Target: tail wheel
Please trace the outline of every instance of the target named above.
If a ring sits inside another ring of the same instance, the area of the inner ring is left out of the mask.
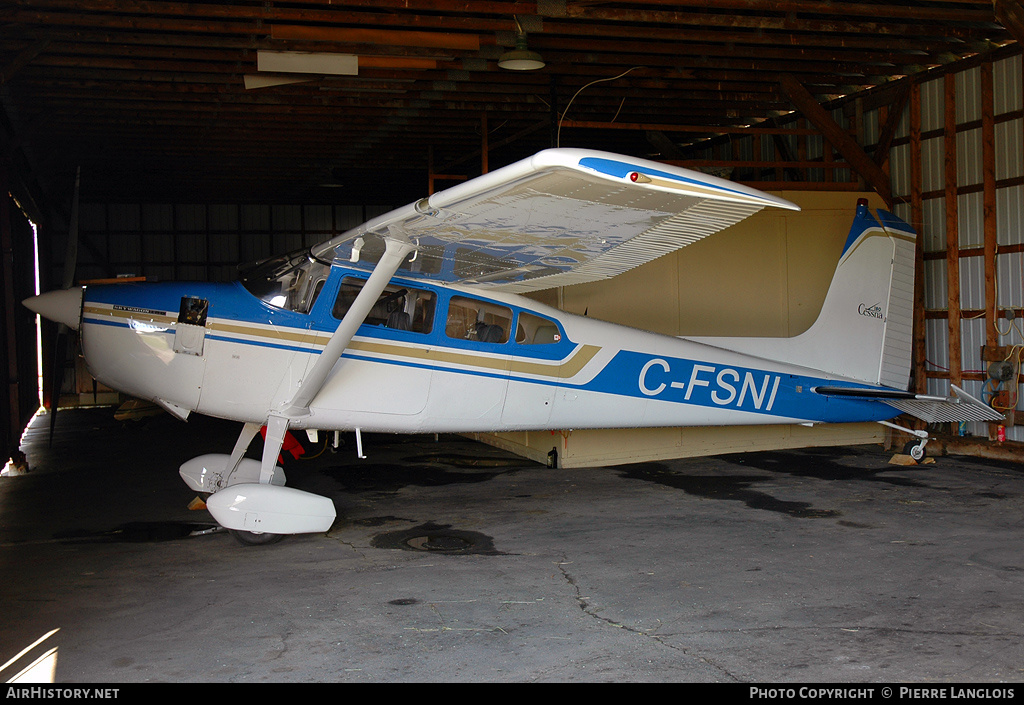
[[[922,460],[925,456],[925,441],[908,441],[904,447],[904,454],[909,456],[916,461]]]

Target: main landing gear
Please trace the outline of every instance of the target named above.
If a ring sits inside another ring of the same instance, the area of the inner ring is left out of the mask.
[[[248,546],[261,546],[270,545],[279,542],[284,538],[284,534],[275,534],[263,532],[255,532],[236,530],[229,530],[229,533],[233,536],[242,544]]]
[[[241,543],[248,545],[265,545],[277,542],[285,535],[303,533],[320,533],[328,531],[337,516],[334,504],[329,498],[284,486],[286,479],[283,469],[275,463],[281,444],[272,445],[262,461],[242,457],[252,439],[259,430],[259,424],[246,423],[231,454],[208,454],[191,459],[181,466],[179,473],[190,488],[199,493],[208,494],[206,505],[214,519],[222,526],[232,532]]]

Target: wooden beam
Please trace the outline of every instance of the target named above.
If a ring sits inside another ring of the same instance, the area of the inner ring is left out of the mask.
[[[892,204],[891,184],[888,175],[873,161],[856,141],[840,126],[832,118],[813,97],[792,75],[784,74],[779,77],[781,86],[797,108],[823,135],[828,142],[833,145],[846,160],[854,171],[864,178],[867,185],[878,193],[888,205]]]
[[[949,375],[952,384],[960,385],[962,381],[961,321],[958,220],[957,173],[956,97],[954,74],[947,74],[944,78],[945,97],[944,104],[944,167],[946,231],[947,292]]]
[[[900,87],[893,101],[888,107],[888,115],[881,129],[877,145],[873,154],[874,161],[879,167],[883,167],[888,160],[892,143],[910,93],[910,84],[906,83]]]
[[[606,122],[564,119],[562,123],[563,128],[576,128],[673,132],[682,132],[704,134],[776,134],[783,135],[816,134],[815,130],[808,128],[756,127],[750,127],[734,125],[693,125],[657,123]]]
[[[921,140],[921,98],[920,85],[915,82],[911,87],[909,99],[910,179],[910,195],[911,223],[919,233],[916,244],[915,256],[914,312],[913,337],[914,383],[916,392],[922,394],[927,393],[925,305],[924,307],[924,235],[922,225],[923,218]]]
[[[996,195],[994,101],[993,63],[986,62],[980,68],[981,80],[982,146],[984,262],[986,325],[986,341],[988,345],[998,345],[997,320],[999,315],[996,284],[997,220]]]
[[[21,51],[10,61],[0,69],[0,86],[10,81],[15,74],[22,68],[28,64],[46,48],[51,42],[51,38],[45,37],[36,41]]]
[[[1012,34],[1018,43],[1024,44],[1024,8],[1019,0],[993,0],[993,7],[996,20]]]
[[[854,21],[841,15],[818,19],[796,17],[790,13],[779,12],[775,2],[771,3],[772,16],[749,13],[752,4],[747,0],[741,0],[744,12],[707,12],[707,0],[699,0],[697,12],[675,11],[675,3],[670,3],[674,10],[667,11],[597,6],[593,3],[568,3],[566,15],[571,18],[612,22],[643,22],[682,26],[693,25],[699,30],[711,27],[740,28],[765,32],[790,32],[832,35],[839,33],[855,35],[862,33],[892,37],[922,35],[934,30],[934,26],[925,21],[909,22],[894,22],[886,21],[870,22]],[[972,28],[966,25],[954,25],[951,19],[944,31],[947,35],[965,38],[973,36]],[[979,11],[979,21],[991,20],[992,14],[987,9]],[[885,5],[878,5],[879,11],[871,16],[882,20]],[[803,12],[815,12],[821,3],[812,3],[816,10],[805,4]],[[911,11],[909,20],[916,20]],[[866,3],[856,6],[863,9]]]
[[[478,51],[481,44],[480,37],[476,35],[429,31],[409,31],[385,29],[330,27],[317,27],[294,25],[272,25],[271,30],[271,38],[277,40],[296,40],[393,46],[411,46],[424,48]]]

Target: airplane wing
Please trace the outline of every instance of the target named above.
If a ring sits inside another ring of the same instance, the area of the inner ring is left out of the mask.
[[[339,259],[370,266],[384,249],[385,237],[412,242],[418,252],[402,269],[413,275],[442,281],[498,288],[516,293],[610,278],[730,226],[767,206],[798,210],[798,205],[735,183],[664,164],[597,151],[573,149],[550,149],[383,215],[313,249],[316,257],[328,261]]]
[[[373,271],[290,401],[269,414],[260,475],[262,484],[270,481],[284,436],[297,418],[308,415],[313,401],[388,281],[402,268],[410,274],[446,282],[472,283],[520,292],[609,278],[728,227],[768,205],[797,210],[794,204],[730,182],[657,163],[589,150],[551,149],[381,216],[311,250],[310,254],[322,262],[346,261]]]

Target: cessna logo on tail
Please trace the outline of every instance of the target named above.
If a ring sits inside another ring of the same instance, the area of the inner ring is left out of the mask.
[[[880,320],[884,320],[884,318],[880,304],[880,303],[870,306],[861,303],[858,308],[858,313],[863,316],[876,318]]]

